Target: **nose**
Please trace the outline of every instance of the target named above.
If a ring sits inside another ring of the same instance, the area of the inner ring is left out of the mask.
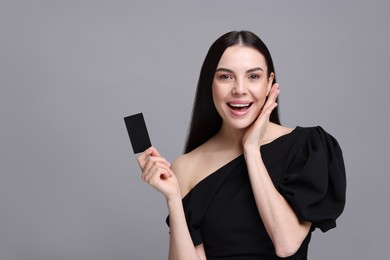
[[[245,84],[241,81],[237,81],[235,85],[233,86],[232,90],[232,94],[235,95],[242,95],[246,94],[247,89],[246,88]]]

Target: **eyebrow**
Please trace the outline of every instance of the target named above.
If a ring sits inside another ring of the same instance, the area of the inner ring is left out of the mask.
[[[264,72],[264,70],[262,68],[258,67],[254,68],[253,68],[246,71],[246,73],[249,73],[254,72],[260,70]],[[231,73],[233,73],[233,71],[229,69],[225,68],[218,68],[216,71],[216,72],[221,71]]]

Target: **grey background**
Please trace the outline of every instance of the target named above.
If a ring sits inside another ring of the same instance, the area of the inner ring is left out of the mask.
[[[168,229],[164,223],[167,212],[163,197],[140,180],[140,173],[124,126],[123,117],[138,112],[144,113],[153,143],[166,158],[172,160],[182,152],[200,66],[209,47],[215,39],[227,31],[244,29],[253,31],[265,41],[273,56],[281,89],[280,105],[282,121],[287,127],[320,125],[337,138],[343,148],[348,177],[348,202],[337,228],[325,234],[315,230],[309,254],[312,259],[384,259],[388,251],[390,227],[389,223],[388,190],[389,183],[388,166],[389,129],[388,118],[390,39],[388,27],[390,5],[388,1],[250,1],[129,1],[5,1],[0,2],[0,120],[0,260],[123,259],[165,259],[168,251]]]

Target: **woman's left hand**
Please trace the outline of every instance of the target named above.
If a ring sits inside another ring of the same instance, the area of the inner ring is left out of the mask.
[[[269,120],[270,115],[274,108],[277,106],[276,99],[279,93],[279,84],[275,83],[272,87],[267,100],[264,105],[258,117],[247,130],[244,135],[242,142],[244,150],[247,149],[253,149],[257,150],[260,148],[262,139],[268,126]]]

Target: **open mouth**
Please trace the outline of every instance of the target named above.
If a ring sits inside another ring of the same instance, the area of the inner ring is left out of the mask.
[[[233,110],[238,111],[242,111],[247,109],[254,103],[228,103],[227,105]]]

